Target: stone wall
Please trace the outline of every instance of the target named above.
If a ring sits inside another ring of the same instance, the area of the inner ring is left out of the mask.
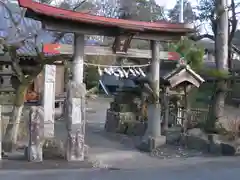
[[[141,112],[139,105],[136,101],[135,103],[135,97],[131,94],[125,93],[121,93],[117,95],[116,95],[113,102],[110,103],[110,108],[107,110],[106,115],[105,129],[107,132],[122,133],[129,135],[141,136],[144,135],[147,125],[146,121],[142,121]]]

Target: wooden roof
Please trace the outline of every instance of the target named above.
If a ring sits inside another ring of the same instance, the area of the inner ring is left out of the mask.
[[[158,33],[163,33],[176,34],[181,36],[194,31],[192,26],[188,24],[178,23],[156,22],[148,22],[128,20],[119,19],[93,15],[77,12],[72,11],[58,8],[44,4],[35,2],[31,0],[18,0],[20,6],[27,9],[27,16],[31,17],[35,19],[48,21],[48,19],[51,20],[55,19],[62,20],[66,22],[72,21],[74,23],[80,25],[90,26],[93,28],[101,27],[113,29],[117,30],[121,30],[133,32],[139,32]]]

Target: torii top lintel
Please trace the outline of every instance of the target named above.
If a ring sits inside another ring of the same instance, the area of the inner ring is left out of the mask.
[[[148,22],[128,20],[118,19],[92,15],[84,13],[76,12],[59,8],[36,2],[29,0],[18,0],[20,6],[27,9],[26,16],[41,21],[45,24],[58,23],[58,26],[53,27],[62,27],[58,30],[60,31],[64,25],[68,25],[69,29],[73,29],[74,33],[74,26],[77,28],[87,27],[86,29],[90,31],[83,31],[87,34],[93,34],[91,30],[99,31],[98,34],[112,36],[119,35],[119,33],[132,33],[135,35],[140,36],[139,33],[144,34],[149,34],[157,36],[165,36],[163,35],[172,36],[176,36],[178,37],[186,35],[188,33],[194,32],[192,25],[181,23],[154,22]],[[71,23],[71,25],[68,24]]]

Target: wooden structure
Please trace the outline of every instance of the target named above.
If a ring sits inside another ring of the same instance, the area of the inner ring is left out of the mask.
[[[164,117],[162,124],[162,128],[166,131],[169,125],[175,125],[175,121],[179,119],[182,120],[177,123],[183,125],[182,119],[183,119],[184,112],[178,112],[182,106],[179,107],[180,104],[178,103],[180,99],[184,99],[186,95],[193,86],[197,88],[205,81],[202,77],[193,71],[189,66],[184,64],[180,65],[177,61],[166,62],[162,61],[161,63],[159,88],[161,93],[157,95],[163,107],[161,108],[162,112],[162,116]],[[149,105],[148,101],[152,99],[155,95],[153,89],[154,84],[152,80],[147,77],[132,77],[133,82],[137,84],[131,88],[136,90],[135,97],[139,95],[138,88],[140,87],[143,96],[146,96],[146,101],[141,105]],[[175,117],[170,116],[170,103],[171,105],[171,110],[175,111],[174,115]],[[148,114],[152,114],[150,111]],[[180,114],[182,114],[181,116],[180,118]]]
[[[181,65],[175,69],[171,72],[163,76],[163,80],[167,83],[169,83],[170,88],[174,88],[178,87],[181,83],[186,82],[188,83],[186,84],[192,85],[198,88],[204,81],[204,79],[199,75],[193,71],[190,67],[191,66],[185,65]]]
[[[182,92],[184,96],[184,107],[185,105],[184,117],[183,122],[179,123],[184,126],[182,127],[187,127],[188,120],[188,116],[189,112],[187,112],[189,108],[188,106],[187,95],[188,91],[193,87],[195,87],[199,88],[200,85],[205,82],[203,78],[192,70],[189,65],[188,65],[183,64],[178,67],[164,76],[163,77],[163,102],[165,111],[164,116],[164,129],[165,133],[168,129],[169,121],[168,122],[169,116],[169,95],[170,95],[169,91],[177,91],[180,93]],[[178,107],[175,108],[179,109]]]
[[[44,28],[50,31],[72,32],[75,34],[74,41],[73,69],[73,76],[69,83],[68,88],[66,110],[66,118],[68,125],[68,132],[66,154],[69,161],[75,160],[82,161],[84,160],[84,143],[85,127],[84,90],[83,79],[84,49],[84,35],[99,35],[116,37],[111,51],[117,56],[127,56],[130,42],[133,38],[149,40],[151,41],[151,55],[152,61],[151,70],[152,78],[154,81],[154,87],[153,91],[157,94],[159,93],[159,73],[160,59],[159,50],[161,47],[159,41],[164,41],[179,40],[181,36],[193,32],[192,26],[185,24],[158,23],[116,19],[97,16],[61,9],[35,2],[31,0],[19,0],[19,5],[22,7],[27,9],[26,16],[41,21]],[[161,134],[159,111],[160,107],[159,101],[156,99],[152,104],[154,116],[149,121],[151,125],[148,126],[148,132],[146,140],[143,144],[153,147],[152,145],[156,146],[160,143],[165,143],[165,141]]]

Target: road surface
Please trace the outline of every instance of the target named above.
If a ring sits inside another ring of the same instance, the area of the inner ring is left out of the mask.
[[[101,168],[95,168],[76,166],[68,166],[64,165],[53,168],[46,164],[43,168],[39,168],[35,165],[27,164],[27,166],[21,165],[10,166],[0,169],[0,180],[63,180],[148,180],[146,179],[153,180],[204,180],[240,180],[240,157],[197,157],[187,158],[159,159],[151,157],[149,155],[141,153],[126,144],[115,141],[114,138],[110,138],[106,136],[103,131],[106,109],[109,104],[104,101],[102,103],[92,102],[89,106],[96,110],[96,112],[88,113],[87,116],[86,139],[87,144],[90,146],[89,155],[90,158],[95,158],[103,163]],[[64,132],[65,127],[60,121],[56,125],[56,135],[61,138],[67,137]]]
[[[32,170],[10,171],[5,170],[0,172],[0,179],[3,180],[44,180],[81,180],[79,179],[88,180],[145,180],[149,179],[153,180],[157,180],[161,179],[166,180],[228,180],[239,180],[240,174],[240,163],[239,158],[224,158],[220,160],[204,162],[200,162],[195,164],[189,163],[191,164],[184,163],[182,166],[181,164],[175,165],[173,164],[171,165],[153,168],[137,169],[121,169],[117,170],[99,169],[86,169],[62,170]]]

